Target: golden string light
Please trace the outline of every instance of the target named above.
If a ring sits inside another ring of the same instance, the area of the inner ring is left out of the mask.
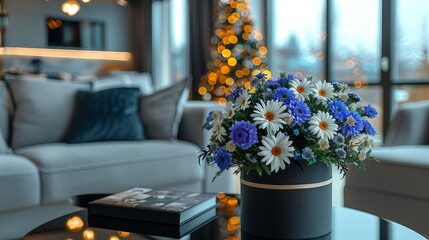
[[[264,36],[253,27],[253,21],[250,15],[250,10],[248,0],[219,0],[219,13],[216,24],[216,28],[212,40],[212,50],[210,54],[212,61],[207,64],[209,71],[201,79],[200,85],[198,89],[198,94],[205,100],[215,100],[222,104],[227,102],[225,96],[229,94],[235,87],[243,87],[250,88],[250,81],[257,73],[264,72],[270,78],[271,74],[265,63],[268,54],[268,50],[262,42]]]

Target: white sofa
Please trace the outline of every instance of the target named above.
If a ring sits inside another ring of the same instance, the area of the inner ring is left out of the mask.
[[[21,79],[9,81],[15,104],[10,99],[5,82],[0,83],[0,239],[19,239],[27,232],[44,222],[58,216],[76,209],[68,203],[72,195],[92,193],[113,193],[137,186],[193,191],[216,192],[233,192],[232,174],[225,174],[214,182],[210,182],[216,169],[199,165],[197,158],[201,146],[206,146],[209,135],[201,129],[209,111],[220,106],[211,102],[186,101],[180,111],[173,116],[179,116],[178,129],[173,138],[166,139],[162,137],[130,141],[106,141],[75,143],[66,143],[63,138],[70,127],[76,91],[89,88],[89,83],[69,83],[50,80],[35,80]],[[161,134],[162,130],[157,128],[155,120],[150,127],[144,124],[146,134]],[[157,108],[163,108],[158,101]],[[11,118],[11,108],[14,113]]]
[[[367,162],[365,172],[352,167],[347,174],[344,192],[344,206],[359,209],[395,221],[411,228],[424,235],[429,237],[429,124],[429,101],[423,101],[405,104],[398,110],[391,123],[390,128],[385,135],[384,144],[373,151],[374,155],[380,162]]]

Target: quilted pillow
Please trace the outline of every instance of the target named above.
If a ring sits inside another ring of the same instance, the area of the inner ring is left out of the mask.
[[[144,140],[144,132],[139,113],[139,104],[140,88],[112,88],[96,92],[80,92],[77,96],[76,112],[74,125],[71,129],[71,135],[67,141],[70,143],[77,143],[101,141]]]
[[[189,96],[189,87],[191,79],[189,78],[149,95],[141,96],[141,101],[140,112],[143,124],[145,130],[146,138],[151,139],[162,139],[167,140],[176,139],[178,134],[179,126],[183,113],[185,104]]]

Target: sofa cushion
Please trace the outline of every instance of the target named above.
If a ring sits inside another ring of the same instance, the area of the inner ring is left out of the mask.
[[[10,83],[13,97],[16,103],[12,133],[12,147],[17,148],[38,144],[62,141],[66,134],[72,117],[75,101],[75,95],[80,90],[89,90],[90,86],[89,84],[67,82],[52,80],[31,80],[19,78],[15,79],[10,79]]]
[[[347,186],[358,189],[366,189],[367,191],[380,192],[396,195],[405,195],[429,200],[429,191],[422,191],[422,189],[427,189],[429,170],[429,146],[396,146],[394,147],[381,147],[377,148],[373,151],[373,155],[379,160],[379,163],[374,161],[366,162],[366,170],[363,171],[351,168],[346,178]]]
[[[137,88],[113,88],[95,92],[81,92],[78,94],[75,114],[75,124],[71,127],[72,131],[71,135],[67,142],[72,143],[78,143],[100,141],[129,140],[140,140],[144,139],[144,133],[139,113],[139,105],[140,90]]]
[[[203,169],[196,161],[200,148],[188,142],[178,141],[146,140],[141,141],[95,142],[91,143],[73,144],[58,143],[41,145],[20,149],[18,153],[31,159],[39,168],[43,188],[41,201],[45,204],[67,200],[71,195],[90,193],[118,192],[135,186],[150,187],[170,187],[176,185],[183,185],[199,181],[203,183]],[[192,189],[195,191],[200,189]]]
[[[19,208],[32,207],[40,204],[41,191],[40,188],[40,181],[37,167],[32,162],[25,158],[17,155],[9,154],[0,154],[0,207],[0,211],[13,211]]]
[[[153,94],[141,97],[141,101],[140,112],[147,139],[176,139],[178,135],[179,127],[182,116],[183,115],[184,107],[189,95],[189,89],[190,79],[186,79],[154,93]]]
[[[384,146],[409,145],[429,145],[429,132],[427,127],[415,127],[418,126],[426,126],[429,120],[429,100],[416,102],[408,103],[400,107],[389,125],[391,129],[388,130],[384,139]]]

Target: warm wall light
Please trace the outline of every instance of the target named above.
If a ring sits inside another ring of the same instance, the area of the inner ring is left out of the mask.
[[[116,0],[116,3],[122,6],[128,6],[129,3],[128,0]]]
[[[9,47],[0,48],[0,55],[15,56],[34,56],[41,57],[64,58],[84,59],[99,60],[125,61],[130,61],[132,57],[131,53],[127,52],[100,51],[80,50],[57,49],[37,48],[29,48]]]

